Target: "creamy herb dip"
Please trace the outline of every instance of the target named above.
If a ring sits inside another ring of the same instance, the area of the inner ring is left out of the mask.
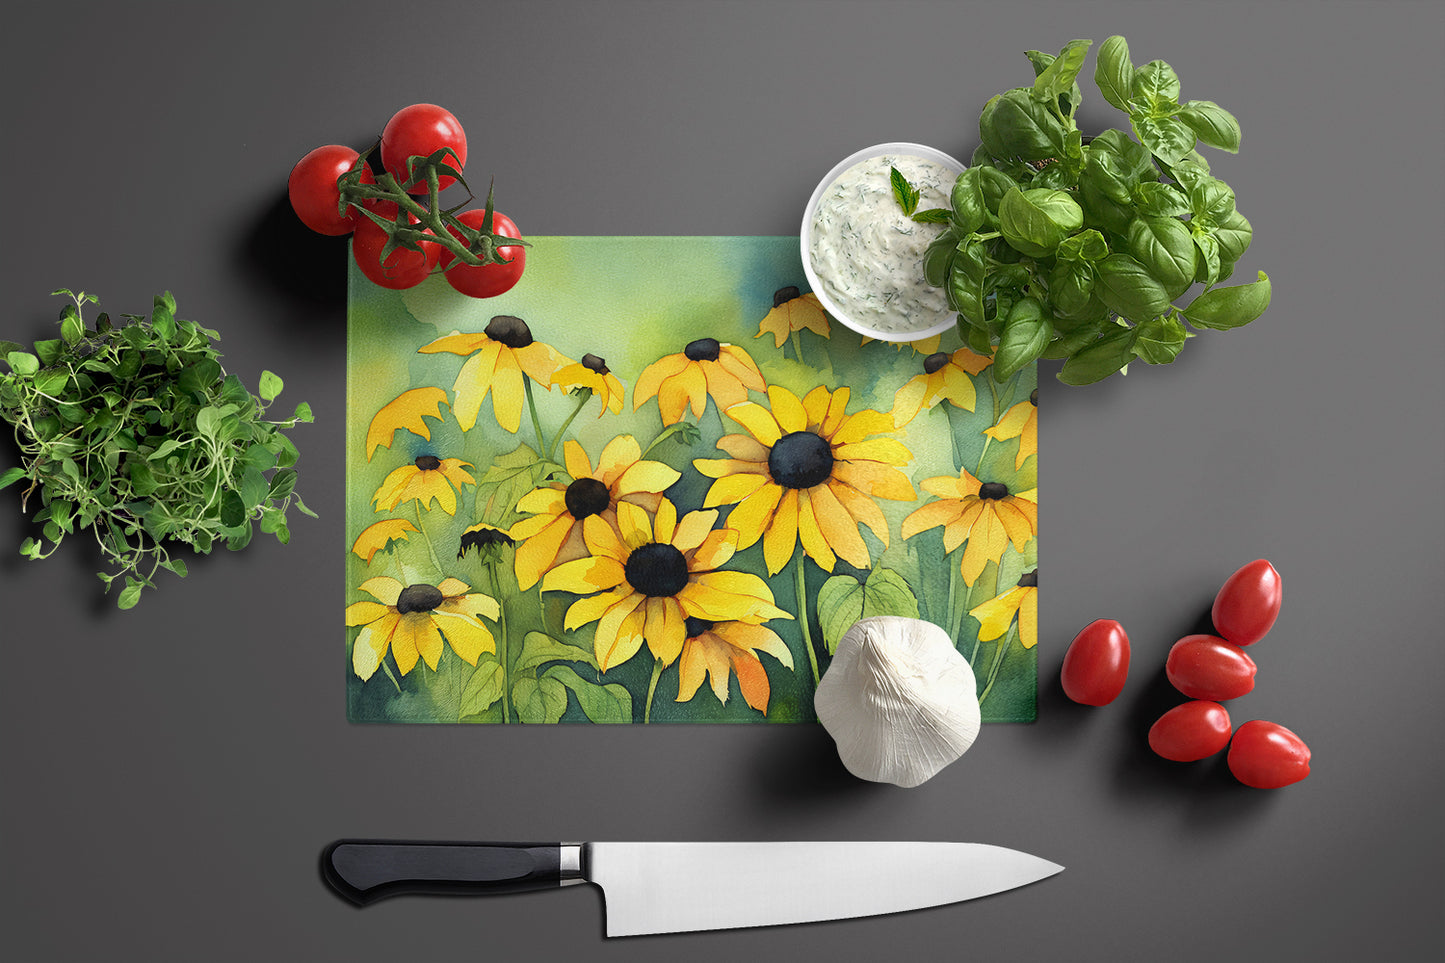
[[[918,223],[905,214],[892,193],[890,169],[895,167],[920,193],[917,211],[949,207],[949,197],[958,172],[936,162],[913,156],[890,154],[868,159],[848,169],[822,193],[811,223],[811,264],[826,293],[848,317],[868,327],[887,332],[922,331],[937,324],[948,311],[944,290],[926,284],[921,260],[928,245],[946,229],[946,224]]]

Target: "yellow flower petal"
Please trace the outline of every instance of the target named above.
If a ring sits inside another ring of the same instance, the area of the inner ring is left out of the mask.
[[[894,427],[900,428],[908,424],[915,418],[922,407],[928,390],[928,376],[918,375],[911,379],[895,393],[892,419]]]
[[[570,515],[553,516],[535,516],[547,523],[543,528],[517,546],[514,565],[519,587],[523,591],[530,589],[557,558],[559,551],[576,524]]]
[[[614,490],[619,495],[641,492],[661,493],[681,478],[681,473],[662,462],[650,461],[635,461],[616,481]]]
[[[797,538],[799,521],[799,502],[797,489],[784,489],[770,524],[763,533],[764,557],[770,575],[776,574],[786,565],[793,553]]]
[[[961,348],[952,353],[950,364],[959,367],[971,375],[978,375],[994,361],[991,356],[979,355],[966,348]]]
[[[980,641],[991,641],[1002,637],[1011,624],[1023,598],[1024,589],[1016,587],[971,609],[969,613],[980,621],[980,629],[978,637]]]
[[[858,530],[856,522],[835,496],[827,484],[809,489],[807,493],[818,528],[827,544],[838,556],[858,568],[868,568],[871,564],[868,549]]]
[[[624,474],[641,456],[641,448],[633,435],[620,435],[609,441],[603,449],[598,462],[595,477],[612,487],[620,475]],[[643,489],[626,489],[618,487],[616,491],[645,490]],[[656,463],[646,462],[650,465]]]
[[[460,355],[468,355],[489,344],[496,344],[484,332],[468,333],[459,333],[454,331],[449,335],[437,338],[418,349],[419,353],[434,353],[445,352]]]
[[[666,356],[646,367],[640,375],[634,388],[634,409],[638,408],[648,399],[657,394],[663,382],[682,372],[691,363],[683,353]]]
[[[1019,637],[1021,645],[1026,649],[1035,647],[1038,636],[1038,598],[1037,587],[1025,588],[1025,598],[1020,606],[1018,614],[1019,624]]]
[[[555,372],[572,361],[562,355],[551,346],[538,340],[529,345],[518,349],[513,349],[513,353],[520,368],[530,378],[550,391],[552,387],[552,378]]]
[[[784,435],[805,430],[808,424],[808,414],[800,399],[790,391],[778,385],[770,385],[767,392],[773,416]]]
[[[807,554],[825,571],[831,572],[836,562],[836,556],[822,532],[812,502],[811,489],[799,491],[798,514],[798,539]]]
[[[468,591],[470,587],[467,583],[460,580],[454,577],[447,577],[435,586],[442,593],[444,598],[457,597]]]
[[[946,366],[938,373],[943,376],[942,395],[956,407],[973,412],[976,405],[976,391],[972,381],[961,369],[950,364]]]
[[[496,653],[495,639],[490,630],[481,622],[471,617],[438,609],[432,612],[433,622],[441,631],[447,642],[460,659],[475,667],[482,652]]]
[[[756,363],[742,347],[731,344],[721,344],[719,357],[716,363],[738,380],[745,388],[756,391],[765,391],[766,384]]]
[[[804,398],[802,402],[807,415],[807,425],[810,430],[819,430],[826,419],[831,400],[831,393],[826,387],[819,385],[810,390]]]
[[[449,614],[464,615],[470,617],[483,617],[495,620],[500,616],[500,603],[491,596],[484,593],[469,593],[446,598],[434,611]]]
[[[893,430],[893,418],[890,414],[869,409],[864,409],[847,418],[843,424],[829,437],[830,442],[837,447],[854,443],[862,443],[863,439],[871,435],[886,433]],[[904,461],[912,460],[911,452]]]
[[[565,488],[548,487],[534,489],[521,497],[516,504],[516,511],[527,513],[539,513],[555,515],[565,511]],[[528,537],[530,535],[519,535],[514,532],[509,532],[513,538]]]
[[[405,586],[397,579],[387,576],[376,576],[361,583],[359,588],[371,595],[385,605],[395,607],[401,592]]]
[[[653,534],[652,541],[659,543],[671,543],[677,524],[677,514],[675,506],[669,500],[662,500],[653,518]],[[712,511],[714,519],[717,513]]]
[[[378,511],[388,511],[394,508],[400,500],[402,492],[410,480],[413,473],[421,471],[413,465],[404,465],[391,471],[385,478],[372,497],[372,501]]]
[[[385,519],[371,525],[361,533],[353,544],[352,552],[369,564],[376,553],[394,540],[408,540],[408,533],[417,531],[416,527],[410,522],[404,519]]]
[[[781,438],[783,433],[777,421],[767,408],[753,402],[746,402],[726,408],[726,415],[744,427],[755,439],[763,445],[771,447]]]
[[[594,477],[590,461],[579,443],[572,439],[568,439],[564,444],[563,450],[565,467],[571,478],[575,479]]]
[[[387,606],[377,602],[360,601],[348,606],[345,612],[347,626],[352,627],[369,624],[380,619],[393,610]]]
[[[693,552],[689,566],[691,571],[702,572],[713,570],[726,563],[736,552],[739,539],[738,532],[725,528],[709,531]]]
[[[757,542],[770,527],[784,491],[781,486],[769,483],[731,509],[726,522],[727,526],[739,534],[738,549],[744,549]]]
[[[644,634],[647,644],[655,657],[665,665],[671,664],[680,654],[686,637],[685,622],[677,601],[672,598],[652,598],[647,604]]]
[[[405,429],[427,440],[431,439],[430,430],[424,420],[424,416],[442,420],[440,406],[447,403],[447,395],[442,388],[429,386],[408,390],[385,405],[373,418],[368,429],[366,442],[367,460],[370,461],[377,447],[391,447],[396,429]]]
[[[542,579],[542,591],[562,590],[580,594],[589,594],[620,585],[625,581],[625,571],[622,563],[614,559],[603,557],[587,557],[566,562],[549,570]]]
[[[867,526],[886,548],[889,544],[889,530],[887,520],[875,501],[857,490],[835,479],[830,479],[826,484],[842,506],[850,514],[853,519]]]
[[[705,361],[700,363],[700,368],[705,380],[707,393],[712,396],[717,407],[722,410],[731,405],[748,400],[747,389],[739,378],[718,363]]]
[[[903,501],[913,501],[917,495],[907,477],[896,468],[876,461],[835,461],[832,477],[872,497]]]
[[[738,503],[770,482],[769,475],[759,474],[729,474],[719,478],[711,485],[704,502],[704,507],[711,508],[717,506]]]
[[[407,675],[418,661],[419,653],[416,631],[418,622],[423,622],[430,625],[430,619],[426,614],[410,613],[400,617],[392,636],[391,651],[401,675]]]
[[[713,530],[719,514],[716,510],[691,512],[684,516],[676,526],[672,536],[668,541],[681,552],[686,553],[698,548]]]
[[[363,681],[368,680],[380,665],[391,644],[392,637],[401,617],[394,612],[390,612],[383,618],[363,628],[353,644],[353,669]]]
[[[849,461],[867,460],[901,467],[913,460],[912,451],[893,438],[874,438],[841,445],[834,450],[834,457]]]
[[[1034,535],[1034,527],[1023,513],[1016,507],[1011,498],[995,502],[993,510],[1016,550],[1021,550]]]
[[[589,516],[583,520],[582,526],[586,548],[594,555],[612,559],[622,564],[638,545],[644,544],[651,537],[630,529],[637,540],[637,545],[630,545],[623,541],[618,530],[605,514]],[[635,512],[641,512],[640,508],[629,505],[627,515],[630,525],[637,525],[639,518]],[[646,524],[646,515],[640,515],[641,523]]]
[[[521,414],[525,403],[524,375],[512,350],[504,348],[498,356],[492,383],[492,398],[495,417],[499,425],[509,432],[516,434],[520,425]]]
[[[734,461],[741,463],[755,463],[765,470],[769,455],[769,448],[748,435],[742,434],[727,434],[718,440],[717,447],[731,456]]]
[[[641,629],[644,610],[639,602],[645,597],[637,594],[638,603],[630,607],[628,600],[614,606],[600,618],[594,637],[594,653],[600,669],[604,672],[630,659],[640,648],[644,640]]]
[[[599,619],[614,606],[636,594],[637,599],[644,598],[639,593],[635,593],[629,584],[624,583],[600,594],[579,599],[568,608],[564,620],[564,628],[570,632],[583,625]]]
[[[654,541],[652,523],[644,510],[635,505],[624,502],[617,505],[618,530],[622,543],[629,552]]]
[[[474,427],[482,400],[491,389],[496,363],[503,346],[496,342],[487,341],[479,352],[465,362],[459,372],[454,385],[453,413],[463,431],[469,431]]]
[[[850,398],[850,388],[845,386],[835,390],[829,403],[828,412],[821,429],[822,436],[831,439],[843,424],[846,417],[846,408]]]

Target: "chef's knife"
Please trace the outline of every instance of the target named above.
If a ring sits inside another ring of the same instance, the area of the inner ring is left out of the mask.
[[[328,846],[322,857],[323,876],[339,893],[360,905],[400,893],[478,895],[544,889],[587,881],[604,889],[608,937],[797,923],[899,912],[971,899],[1026,885],[1060,872],[1064,867],[1024,853],[991,845],[953,842],[589,843],[576,844],[415,842],[343,839]]]

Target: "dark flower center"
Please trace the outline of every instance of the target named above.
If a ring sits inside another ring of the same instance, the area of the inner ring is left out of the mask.
[[[1019,578],[1017,585],[1021,587],[1037,587],[1038,581],[1037,568],[1035,570],[1025,573]]]
[[[926,374],[932,374],[942,369],[950,361],[950,354],[943,352],[938,352],[927,357],[924,362],[923,367]]]
[[[800,291],[798,287],[794,286],[787,286],[777,290],[774,295],[773,300],[773,306],[777,307],[789,301],[800,297]]]
[[[694,638],[712,629],[715,623],[711,621],[690,616],[685,618],[685,628],[686,638]]]
[[[1030,403],[1036,408],[1038,405],[1038,390],[1036,387],[1030,394],[1029,399]]]
[[[462,558],[467,550],[475,548],[479,551],[488,546],[497,545],[509,546],[516,543],[505,531],[491,528],[484,528],[478,530],[464,532],[461,538],[457,557]]]
[[[425,471],[434,471],[441,468],[441,461],[433,455],[422,455],[415,458],[415,464],[418,469]]]
[[[830,477],[834,463],[834,457],[829,443],[817,434],[809,431],[801,431],[788,434],[779,439],[771,448],[768,460],[769,471],[774,481],[783,487],[797,489],[811,488],[824,482]]]
[[[690,342],[684,349],[684,354],[687,359],[693,361],[716,361],[720,354],[720,343],[714,338],[703,338]]]
[[[517,349],[531,345],[534,340],[527,323],[515,316],[499,315],[492,318],[484,331],[487,337],[510,348]]]
[[[688,584],[688,571],[686,561],[681,551],[667,543],[651,543],[642,546],[631,553],[625,565],[624,573],[627,581],[635,590],[649,597],[673,597]]]
[[[574,519],[580,520],[590,516],[599,514],[607,509],[610,503],[610,492],[605,484],[595,478],[585,477],[573,481],[567,488],[564,496],[566,508]]]
[[[1001,499],[1010,495],[1006,484],[995,482],[988,482],[981,485],[978,497],[987,500],[994,500]]]
[[[581,363],[583,367],[596,373],[604,375],[610,373],[604,359],[591,353],[583,354],[580,364]]]
[[[400,614],[431,611],[441,604],[444,599],[443,593],[437,588],[428,584],[412,584],[403,589],[399,595],[396,608]]]

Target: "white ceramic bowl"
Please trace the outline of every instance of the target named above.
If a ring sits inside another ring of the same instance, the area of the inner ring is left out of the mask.
[[[849,328],[870,338],[895,342],[906,342],[924,339],[944,332],[956,325],[956,312],[946,312],[928,326],[908,331],[882,331],[852,318],[829,298],[813,267],[811,257],[813,217],[824,191],[846,171],[863,161],[889,154],[915,156],[943,165],[957,173],[962,173],[966,166],[956,159],[934,148],[914,143],[894,142],[867,147],[843,159],[818,183],[804,211],[801,232],[801,252],[804,272],[811,288],[830,315]]]

